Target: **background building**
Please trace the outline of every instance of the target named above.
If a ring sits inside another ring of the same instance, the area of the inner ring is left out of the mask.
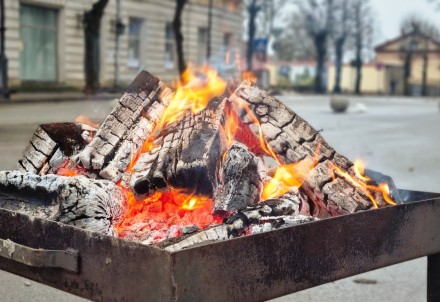
[[[374,94],[405,95],[405,64],[406,60],[410,66],[410,73],[408,79],[408,95],[422,96],[423,76],[426,71],[426,84],[427,88],[426,95],[438,95],[440,92],[440,43],[428,37],[418,34],[411,35],[405,34],[378,45],[375,49],[376,56],[374,61],[362,65],[362,77],[361,90],[365,93]],[[341,73],[341,90],[349,92],[354,91],[355,79],[355,69],[349,64],[344,64]],[[335,67],[333,63],[329,68],[327,90],[332,91],[334,85],[335,75]]]
[[[90,9],[95,1],[87,0],[5,0],[6,42],[6,55],[9,61],[9,86],[41,85],[46,87],[59,86],[84,87],[84,38],[83,19],[84,13]],[[177,75],[174,35],[171,24],[174,16],[175,0],[121,0],[120,16],[125,28],[124,32],[120,37],[120,47],[118,55],[115,49],[116,41],[117,0],[110,0],[106,8],[101,22],[100,37],[100,82],[102,86],[113,86],[115,77],[115,55],[119,58],[119,76],[122,84],[130,82],[141,69],[145,69],[167,81],[175,79]],[[242,31],[242,19],[241,0],[214,0],[212,14],[212,31],[211,44],[213,56],[224,54],[226,49],[232,50],[241,47]],[[188,63],[199,64],[205,62],[206,54],[208,19],[208,0],[189,0],[182,14],[185,57]]]

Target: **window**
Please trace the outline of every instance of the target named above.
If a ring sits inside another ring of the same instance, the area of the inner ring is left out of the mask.
[[[199,27],[198,30],[197,55],[198,55],[197,59],[197,63],[200,65],[204,63],[206,59],[207,55],[207,49],[208,35],[208,31],[206,27]]]
[[[58,15],[56,10],[42,7],[22,4],[20,7],[20,37],[22,45],[22,49],[20,53],[20,79],[26,81],[57,81],[57,31]]]
[[[171,69],[174,68],[175,60],[175,48],[174,33],[172,25],[172,23],[168,23],[166,24],[165,33],[165,57],[164,64],[165,68]]]
[[[140,43],[141,29],[143,23],[143,19],[133,18],[129,18],[128,35],[128,57],[127,66],[133,68],[138,68],[140,65],[140,57],[141,47]]]
[[[226,50],[227,50],[233,46],[232,43],[233,45],[233,34],[231,33],[224,33],[223,38],[223,45],[225,49]]]

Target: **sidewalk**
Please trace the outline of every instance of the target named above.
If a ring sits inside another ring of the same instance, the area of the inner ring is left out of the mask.
[[[68,92],[29,92],[17,93],[11,94],[10,99],[4,99],[0,97],[0,104],[14,104],[21,103],[44,102],[55,102],[83,100],[109,100],[117,98],[121,98],[120,97],[122,93],[117,93],[103,92],[96,94],[91,95],[87,95],[79,91],[72,91]]]

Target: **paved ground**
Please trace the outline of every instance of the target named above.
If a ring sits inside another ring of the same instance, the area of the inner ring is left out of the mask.
[[[432,100],[385,98],[352,98],[349,113],[334,115],[328,107],[328,97],[318,97],[284,96],[283,100],[316,128],[323,130],[323,135],[331,145],[341,153],[353,160],[360,157],[368,163],[368,167],[392,176],[399,188],[440,192],[440,115],[438,103]],[[278,302],[295,301],[426,301],[426,259],[419,259],[393,266],[318,287],[274,300]],[[39,122],[71,121],[78,115],[85,114],[97,120],[102,119],[111,109],[109,102],[105,101],[76,102],[0,105],[0,170],[12,168]],[[5,272],[0,272],[0,301],[58,301],[71,302],[84,300]],[[359,284],[352,281],[359,278],[375,280],[377,284]]]

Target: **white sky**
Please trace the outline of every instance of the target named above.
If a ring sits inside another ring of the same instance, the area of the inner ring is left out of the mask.
[[[377,15],[377,28],[376,26],[377,33],[375,39],[375,45],[386,40],[391,39],[399,35],[400,31],[400,25],[402,21],[406,16],[415,14],[435,24],[440,28],[440,10],[436,10],[436,4],[431,3],[427,0],[371,0],[372,8]]]

